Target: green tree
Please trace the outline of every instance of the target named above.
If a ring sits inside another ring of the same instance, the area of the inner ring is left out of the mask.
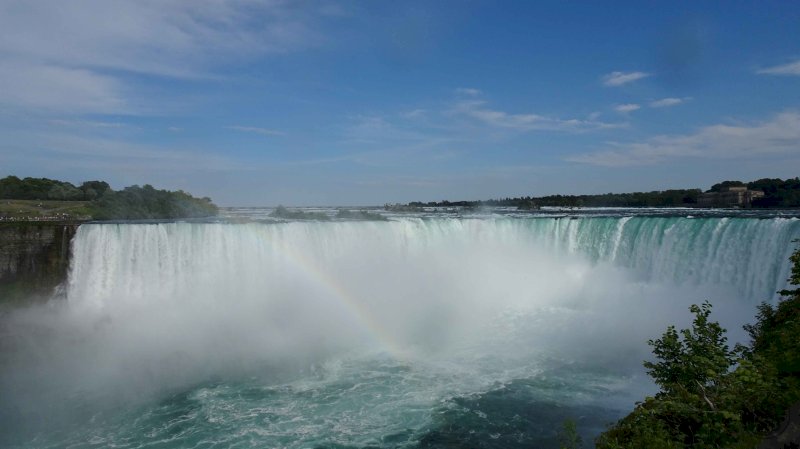
[[[649,374],[665,393],[671,393],[679,389],[696,390],[715,385],[723,375],[727,373],[735,361],[735,352],[728,349],[726,331],[718,322],[710,321],[711,303],[705,302],[701,305],[692,305],[689,311],[695,315],[691,329],[684,329],[679,332],[671,325],[660,339],[647,341],[658,361],[643,363]]]
[[[93,180],[95,181],[87,181],[81,184],[79,188],[82,193],[82,199],[88,201],[95,200],[101,197],[106,193],[112,191],[112,190],[109,184],[103,181]]]
[[[577,431],[577,425],[575,421],[571,419],[568,419],[564,421],[562,430],[559,433],[559,441],[560,449],[580,449],[582,446],[582,441]]]
[[[98,200],[92,203],[92,209],[94,218],[102,220],[115,219],[165,219],[209,217],[217,214],[218,209],[209,198],[196,198],[182,191],[175,191],[159,190],[149,185],[139,186],[135,185],[116,192],[108,191]]]
[[[764,303],[759,306],[756,322],[745,327],[752,339],[749,346],[738,345],[733,351],[728,348],[724,329],[716,322],[710,320],[711,305],[706,302],[699,306],[693,305],[690,309],[695,316],[691,328],[678,331],[671,325],[659,339],[649,341],[656,360],[644,362],[648,372],[662,389],[659,393],[637,404],[635,410],[597,438],[598,449],[647,448],[748,448],[757,446],[765,434],[775,429],[790,406],[800,400],[800,287],[782,291],[783,298],[775,305]],[[793,263],[790,284],[800,286],[800,248],[790,257]]]
[[[742,182],[737,180],[737,181],[726,180],[719,183],[713,185],[709,191],[712,192],[720,192],[729,187],[742,187],[747,186]]]

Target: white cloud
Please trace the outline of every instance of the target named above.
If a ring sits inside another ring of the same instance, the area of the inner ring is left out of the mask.
[[[114,138],[108,138],[91,135],[80,136],[58,132],[30,131],[12,131],[8,133],[9,141],[0,143],[0,157],[7,154],[13,156],[19,153],[13,145],[18,145],[27,149],[22,159],[17,162],[19,166],[34,165],[38,171],[42,162],[51,167],[66,171],[95,169],[126,176],[135,171],[149,176],[158,174],[175,173],[191,174],[206,171],[239,171],[252,169],[252,164],[244,164],[227,156],[224,151],[212,151],[196,147],[180,148],[157,145],[141,144]]]
[[[304,8],[282,0],[80,0],[65,2],[60,0],[0,1],[0,79],[3,85],[0,100],[4,105],[37,111],[70,110],[76,113],[135,113],[143,108],[134,108],[132,103],[143,103],[141,93],[132,92],[132,74],[186,78],[207,78],[216,76],[215,71],[222,65],[266,55],[300,50],[324,43],[318,22],[327,15],[319,8]]]
[[[427,110],[423,109],[413,109],[415,110],[408,111],[400,114],[402,118],[411,119],[415,119],[424,118],[427,114]]]
[[[641,108],[641,106],[637,104],[621,104],[614,107],[615,111],[622,114],[626,114],[637,110]]]
[[[48,122],[55,125],[74,127],[99,128],[128,128],[130,125],[118,122],[110,122],[91,120],[58,119],[53,119]]]
[[[671,135],[657,136],[642,142],[622,144],[613,144],[613,148],[596,152],[581,154],[567,158],[569,161],[601,166],[618,167],[656,164],[670,159],[687,158],[726,159],[749,158],[796,154],[800,145],[800,113],[791,111],[778,114],[766,122],[738,126],[718,124],[702,128],[694,133],[686,135]]]
[[[330,142],[336,147],[340,148],[342,157],[336,157],[334,161],[346,160],[363,166],[386,167],[416,166],[421,161],[435,162],[445,159],[444,155],[452,153],[454,144],[465,141],[464,135],[456,134],[444,123],[431,124],[427,117],[411,121],[404,119],[397,120],[399,114],[391,114],[384,116],[368,115],[351,117],[352,124],[342,129],[341,140]],[[331,159],[325,158],[326,162]]]
[[[603,76],[603,84],[607,86],[615,87],[623,85],[641,79],[651,76],[650,74],[643,72],[631,72],[627,73],[618,71]]]
[[[7,60],[0,63],[0,78],[2,85],[0,92],[0,104],[21,107],[40,111],[61,113],[65,112],[76,113],[118,113],[132,109],[125,97],[125,87],[113,78],[86,70]]]
[[[690,97],[678,98],[669,97],[653,101],[648,105],[652,108],[661,108],[674,106],[679,105],[688,101],[692,99]]]
[[[304,48],[318,43],[322,38],[309,23],[311,14],[284,1],[197,0],[193,1],[173,0],[80,0],[69,2],[57,0],[9,1],[0,3],[0,53],[27,58],[48,64],[112,69],[151,74],[187,77],[197,76],[197,72],[206,70],[220,59],[228,60],[254,54],[277,53]]]
[[[452,113],[463,115],[469,117],[489,126],[524,131],[546,130],[553,131],[580,132],[611,128],[617,128],[625,126],[624,124],[605,123],[590,117],[585,119],[564,119],[529,113],[525,114],[514,114],[492,109],[486,107],[486,102],[481,100],[471,100],[457,103]]]
[[[761,74],[778,75],[800,76],[800,60],[798,60],[793,62],[781,65],[770,67],[756,71]]]
[[[370,115],[352,117],[352,124],[345,129],[343,133],[344,139],[340,142],[349,147],[366,147],[372,150],[379,148],[382,152],[390,149],[397,150],[404,148],[410,149],[422,146],[427,148],[446,141],[451,141],[450,137],[434,131],[424,126],[420,127],[416,123],[410,124],[406,121],[394,121],[389,117]]]
[[[457,88],[456,91],[457,94],[468,96],[478,96],[482,94],[482,91],[478,89],[472,88]]]
[[[243,126],[237,125],[226,127],[229,129],[244,132],[254,133],[267,136],[282,136],[286,133],[280,131],[261,127]]]

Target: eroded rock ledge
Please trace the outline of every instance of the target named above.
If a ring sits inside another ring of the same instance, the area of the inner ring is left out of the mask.
[[[56,287],[66,280],[69,264],[71,242],[80,223],[70,222],[8,222],[0,224],[0,306],[30,300],[42,299],[51,297]]]

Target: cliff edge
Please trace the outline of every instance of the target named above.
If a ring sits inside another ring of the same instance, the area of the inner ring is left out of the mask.
[[[70,244],[80,223],[56,222],[0,222],[0,305],[6,305],[29,299],[45,299],[51,297],[56,287],[66,280],[69,266]]]

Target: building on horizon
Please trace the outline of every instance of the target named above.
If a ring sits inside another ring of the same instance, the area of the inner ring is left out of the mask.
[[[748,208],[752,207],[753,200],[764,196],[764,191],[750,190],[743,186],[730,186],[722,188],[719,192],[712,192],[702,193],[698,198],[697,206],[707,208]]]

